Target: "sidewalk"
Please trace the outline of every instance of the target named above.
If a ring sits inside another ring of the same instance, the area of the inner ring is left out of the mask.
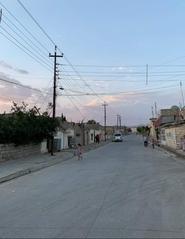
[[[184,151],[181,149],[173,149],[169,147],[165,146],[161,146],[158,148],[160,148],[167,151],[172,153],[181,158],[181,159],[185,159],[185,151]]]
[[[38,154],[36,155],[14,160],[10,160],[2,162],[0,162],[0,183],[2,183],[27,174],[38,171],[45,168],[62,162],[73,158],[74,156],[74,149],[67,149],[60,152],[55,153],[52,157],[49,153],[45,154]],[[95,149],[104,145],[110,142],[111,141],[106,141],[108,142],[100,142],[100,144],[90,144],[92,145],[83,146],[84,150],[84,152]]]

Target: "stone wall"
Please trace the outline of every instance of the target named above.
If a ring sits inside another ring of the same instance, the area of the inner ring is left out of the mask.
[[[177,144],[176,143],[176,135],[175,128],[165,128],[165,136],[166,146],[170,147],[171,148],[176,149]]]
[[[181,144],[181,140],[185,135],[185,125],[183,124],[184,125],[180,125],[180,126],[176,128],[176,137],[177,145],[177,149],[181,149],[182,145]]]
[[[175,125],[168,128],[161,129],[161,144],[174,149],[180,149],[182,147],[181,142],[182,137],[184,137],[185,133],[185,125],[184,124],[180,125]],[[163,134],[162,131],[162,129],[163,130]],[[164,139],[164,143],[163,141]]]
[[[30,145],[19,146],[15,146],[12,144],[0,144],[0,161],[4,161],[12,159],[17,159],[27,157],[32,155],[37,154],[41,152],[41,148],[40,144],[34,145],[30,144]]]

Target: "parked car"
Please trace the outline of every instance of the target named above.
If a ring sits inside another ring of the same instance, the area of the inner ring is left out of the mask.
[[[122,142],[123,140],[122,134],[120,133],[115,133],[113,137],[113,142]]]

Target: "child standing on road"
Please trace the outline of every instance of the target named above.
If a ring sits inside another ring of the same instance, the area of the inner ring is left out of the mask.
[[[78,144],[77,147],[77,152],[78,160],[82,160],[83,156],[82,158],[82,148],[81,144]]]

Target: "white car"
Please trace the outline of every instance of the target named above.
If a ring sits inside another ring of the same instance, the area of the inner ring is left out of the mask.
[[[120,133],[115,133],[113,139],[114,142],[122,142],[123,140],[122,134]]]

